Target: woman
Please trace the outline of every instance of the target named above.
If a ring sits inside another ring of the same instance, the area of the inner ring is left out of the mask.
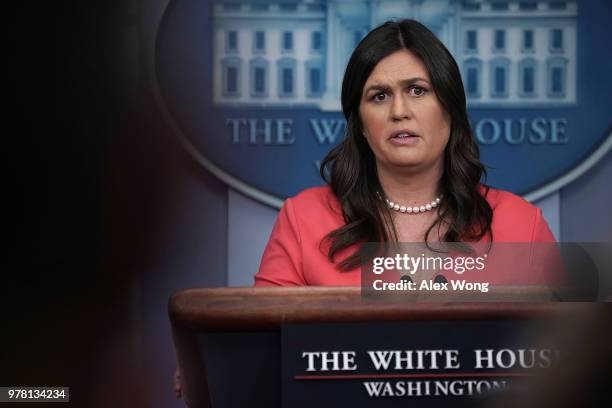
[[[309,189],[286,201],[278,217],[255,278],[255,286],[276,285],[358,285],[360,281],[360,265],[366,242],[555,242],[538,208],[510,193],[489,188],[479,183],[485,171],[479,160],[479,151],[469,124],[464,90],[457,64],[442,43],[424,25],[412,20],[403,20],[398,22],[386,22],[369,33],[354,50],[347,67],[342,86],[342,107],[347,123],[345,139],[322,161],[321,174],[329,186]]]

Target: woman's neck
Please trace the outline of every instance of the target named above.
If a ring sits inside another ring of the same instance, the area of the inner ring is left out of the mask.
[[[397,202],[403,205],[422,205],[435,199],[439,194],[439,185],[442,174],[442,166],[435,166],[427,171],[415,173],[404,171],[398,171],[398,169],[391,169],[385,166],[377,165],[378,177],[384,193],[389,200]]]

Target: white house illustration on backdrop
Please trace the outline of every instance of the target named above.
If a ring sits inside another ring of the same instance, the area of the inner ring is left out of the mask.
[[[278,107],[282,106],[315,107],[325,111],[340,111],[340,89],[345,67],[355,46],[370,29],[389,19],[412,18],[420,21],[433,31],[452,53],[460,66],[469,105],[477,107],[550,107],[576,104],[576,1],[446,0],[300,0],[265,1],[251,0],[217,2],[213,4],[213,59],[214,83],[213,100],[216,105],[236,107]]]

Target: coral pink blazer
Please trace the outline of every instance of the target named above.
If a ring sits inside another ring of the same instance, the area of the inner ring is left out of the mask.
[[[348,286],[359,285],[361,281],[361,268],[346,272],[336,269],[337,262],[357,250],[356,246],[349,248],[338,256],[335,265],[329,261],[326,254],[320,250],[320,242],[329,232],[342,226],[344,222],[339,203],[328,186],[307,189],[294,197],[287,199],[278,216],[262,258],[259,270],[255,276],[255,286],[295,286],[306,285],[329,286]],[[507,242],[526,243],[543,242],[554,243],[555,239],[542,216],[541,210],[514,194],[500,190],[490,189],[486,197],[493,210],[492,230],[494,243]],[[508,277],[498,276],[487,280],[493,283],[504,283]]]

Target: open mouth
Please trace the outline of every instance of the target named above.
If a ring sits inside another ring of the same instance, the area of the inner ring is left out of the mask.
[[[391,139],[401,140],[406,139],[415,138],[420,137],[415,132],[409,129],[403,129],[396,131],[391,134]]]
[[[405,133],[401,133],[394,136],[393,137],[393,138],[398,139],[410,138],[419,137],[413,134]]]

